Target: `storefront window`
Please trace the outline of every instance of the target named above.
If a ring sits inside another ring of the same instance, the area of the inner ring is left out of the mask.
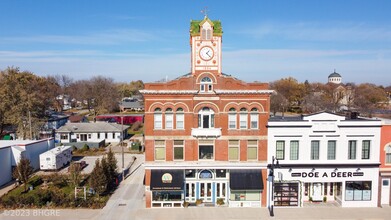
[[[155,201],[181,201],[182,198],[181,193],[182,195],[182,191],[153,191],[152,194],[152,200]]]
[[[308,196],[309,183],[305,183],[304,195],[307,196]]]
[[[334,184],[332,183],[330,183],[330,188],[329,195],[332,196],[334,191]]]
[[[324,195],[327,195],[328,190],[327,189],[328,183],[324,183]]]
[[[370,201],[371,199],[371,181],[347,181],[346,183],[345,200],[348,201]]]
[[[335,183],[336,191],[336,195],[337,197],[341,197],[342,196],[342,192],[341,187],[342,189],[342,183]]]
[[[233,201],[259,201],[260,199],[261,192],[259,191],[231,191],[230,200]]]
[[[226,170],[224,169],[217,169],[216,172],[216,177],[219,178],[226,178]]]
[[[194,169],[187,169],[189,170],[185,170],[185,177],[188,178],[195,178],[196,170]]]

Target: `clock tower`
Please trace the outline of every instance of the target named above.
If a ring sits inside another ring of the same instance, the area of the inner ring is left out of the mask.
[[[222,61],[221,53],[222,33],[222,29],[221,22],[218,20],[211,21],[206,15],[203,20],[192,20],[190,26],[190,35],[191,57],[191,71],[193,75],[197,75],[204,72],[209,72],[216,75],[220,75],[222,71],[221,68],[221,59]]]

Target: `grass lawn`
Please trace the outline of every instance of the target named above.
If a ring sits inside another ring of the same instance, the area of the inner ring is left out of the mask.
[[[110,197],[110,194],[102,195],[99,197],[96,195],[91,195],[87,192],[87,200],[83,199],[84,192],[81,190],[78,195],[78,199],[74,198],[74,194],[75,188],[68,184],[66,176],[57,175],[50,178],[46,178],[48,181],[47,185],[44,187],[43,177],[35,175],[28,181],[26,193],[24,190],[24,185],[21,185],[9,192],[0,198],[0,208],[10,209],[21,208],[76,208],[80,207],[87,208],[103,208]],[[33,186],[32,190],[28,190],[30,186]],[[86,183],[86,186],[87,190],[90,189]],[[89,181],[84,181],[85,183]]]

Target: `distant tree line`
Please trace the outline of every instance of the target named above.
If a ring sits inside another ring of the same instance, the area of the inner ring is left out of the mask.
[[[325,83],[310,83],[306,81],[303,83],[298,82],[295,78],[290,77],[288,78],[284,78],[270,83],[270,88],[277,92],[271,96],[271,112],[275,114],[279,112],[311,113],[321,111],[339,112],[348,111],[359,111],[362,115],[371,116],[374,109],[381,109],[387,107],[391,91],[391,86],[385,87],[367,83],[358,84],[350,83],[343,84]]]
[[[82,105],[95,115],[112,112],[118,110],[118,102],[124,97],[138,94],[138,90],[142,89],[145,86],[141,80],[135,81],[128,83],[116,83],[112,78],[100,76],[94,76],[87,80],[75,80],[66,75],[58,75],[42,77],[35,74],[29,71],[22,71],[16,67],[10,67],[0,72],[0,135],[7,126],[11,125],[17,128],[18,137],[24,139],[37,137],[40,130],[48,118],[48,110],[62,111],[63,105],[63,100],[57,98],[62,95],[67,95],[72,100],[76,100],[82,103]]]

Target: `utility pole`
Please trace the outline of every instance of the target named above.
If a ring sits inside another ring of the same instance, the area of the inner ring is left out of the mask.
[[[124,148],[123,143],[124,138],[123,125],[123,116],[121,116],[121,140],[120,144],[122,153],[122,180],[126,179],[124,177],[124,151],[123,146]]]
[[[276,168],[280,168],[279,162],[277,158],[276,160],[275,158],[276,157],[272,156],[272,163],[267,165],[267,166],[269,170],[269,176],[268,174],[269,179],[271,182],[271,186],[269,192],[270,192],[269,195],[269,213],[271,217],[274,217],[274,197],[274,169]],[[276,161],[276,164],[275,162]]]
[[[30,140],[32,140],[32,127],[31,118],[31,114],[30,110],[28,111],[29,117],[29,128],[30,136]]]

